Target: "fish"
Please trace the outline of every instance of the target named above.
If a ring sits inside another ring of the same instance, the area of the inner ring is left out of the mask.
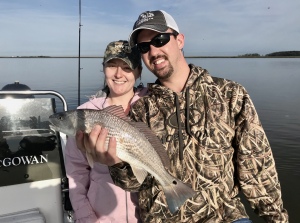
[[[148,126],[143,122],[137,122],[131,121],[129,117],[125,115],[122,106],[112,105],[101,110],[83,109],[71,110],[50,115],[49,120],[51,124],[51,128],[67,135],[75,136],[77,131],[82,131],[86,133],[91,132],[92,128],[97,124],[108,130],[108,135],[105,142],[108,147],[109,137],[115,137],[117,142],[116,154],[121,160],[130,164],[133,172],[138,182],[142,184],[148,174],[152,175],[158,182],[161,186],[164,193],[169,210],[173,215],[183,205],[186,200],[194,196],[196,193],[189,185],[184,183],[177,178],[171,175],[168,171],[170,168],[170,160],[164,147],[160,140]],[[86,159],[92,159],[90,156]]]

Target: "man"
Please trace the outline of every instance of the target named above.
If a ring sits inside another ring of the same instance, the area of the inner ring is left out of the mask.
[[[142,220],[148,222],[251,222],[238,195],[240,188],[245,195],[251,205],[266,222],[288,222],[288,213],[283,207],[280,185],[271,149],[251,99],[244,87],[235,82],[220,78],[212,77],[205,69],[186,62],[182,50],[184,46],[184,35],[180,33],[176,22],[170,15],[163,11],[148,11],[141,14],[135,24],[129,38],[131,45],[136,45],[141,53],[144,64],[158,79],[155,84],[148,84],[149,95],[142,98],[132,107],[132,120],[146,122],[161,140],[170,158],[171,164],[170,174],[188,184],[197,191],[197,195],[187,200],[173,216],[169,211],[164,196],[157,181],[149,175],[141,185],[137,182],[129,166],[115,156],[116,141],[112,138],[107,151],[103,143],[108,131],[97,127],[93,130],[89,138],[85,138],[85,147],[95,148],[98,161],[110,165],[110,173],[116,184],[127,190],[139,190],[139,202]],[[82,138],[78,137],[79,145]]]

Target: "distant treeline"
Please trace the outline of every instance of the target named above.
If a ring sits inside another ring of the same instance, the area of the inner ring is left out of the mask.
[[[282,51],[278,52],[275,52],[264,55],[264,56],[257,53],[253,53],[249,54],[239,55],[239,57],[299,57],[300,55],[300,51]]]
[[[300,51],[283,51],[279,52],[276,52],[264,55],[267,57],[278,56],[300,56]]]

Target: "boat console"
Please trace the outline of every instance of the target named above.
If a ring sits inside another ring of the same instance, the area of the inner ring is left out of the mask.
[[[72,222],[71,214],[72,208],[68,199],[68,187],[64,164],[63,150],[66,142],[66,136],[50,129],[48,119],[50,115],[56,112],[56,103],[54,96],[59,98],[63,103],[64,110],[67,110],[67,106],[63,96],[54,91],[35,91],[27,90],[15,91],[10,89],[9,91],[1,90],[0,92],[0,193],[2,204],[0,210],[0,222],[53,222],[57,223]],[[44,95],[41,97],[33,97],[33,95]],[[24,97],[25,94],[30,97]]]

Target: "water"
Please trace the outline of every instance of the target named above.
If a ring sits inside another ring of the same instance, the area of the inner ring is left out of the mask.
[[[187,59],[189,63],[193,63],[207,69],[212,75],[229,79],[236,81],[245,86],[251,97],[256,107],[258,113],[271,145],[276,162],[276,165],[281,183],[284,203],[284,207],[288,210],[290,217],[290,222],[298,222],[300,218],[299,207],[300,194],[298,190],[300,186],[300,87],[298,86],[300,82],[300,58],[228,58],[201,58],[197,59]],[[78,81],[78,59],[74,58],[0,58],[1,75],[0,82],[0,88],[7,84],[12,83],[17,80],[21,83],[26,84],[33,90],[54,90],[63,94],[67,101],[70,110],[77,107],[78,101],[77,97]],[[93,94],[102,87],[103,83],[102,63],[102,58],[81,58],[81,95],[80,99],[81,103],[85,102],[89,95]],[[146,83],[155,81],[154,76],[144,67],[142,78],[142,82]],[[247,210],[254,223],[264,222],[254,215],[251,210]],[[58,101],[58,109],[63,108]]]

